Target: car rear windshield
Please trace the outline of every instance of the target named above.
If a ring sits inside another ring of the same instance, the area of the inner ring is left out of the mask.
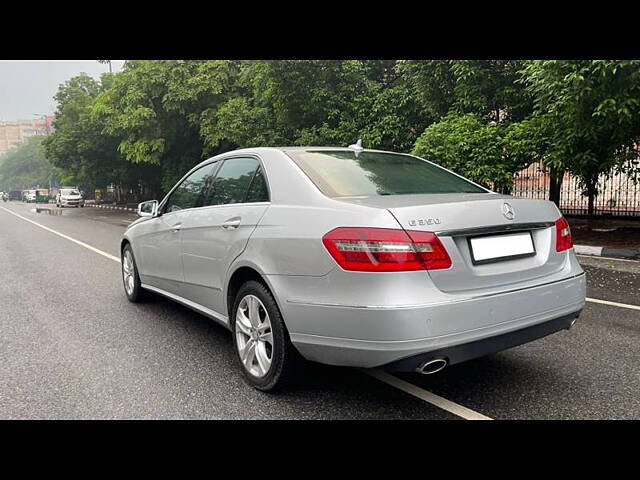
[[[486,190],[434,164],[409,155],[380,152],[358,152],[338,150],[306,151],[288,151],[287,153],[325,195],[332,197],[351,196],[418,194],[453,193],[488,193]]]

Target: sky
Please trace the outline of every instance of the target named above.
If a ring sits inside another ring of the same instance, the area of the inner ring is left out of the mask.
[[[97,79],[104,73],[109,71],[109,65],[101,64],[95,60],[33,61],[2,60],[0,64],[0,120],[32,119],[45,114],[54,114],[56,107],[56,103],[53,97],[57,91],[59,85],[70,78],[83,72]],[[124,60],[112,60],[112,68],[114,72],[121,71]]]

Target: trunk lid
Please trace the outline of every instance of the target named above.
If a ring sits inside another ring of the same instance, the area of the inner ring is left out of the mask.
[[[434,283],[440,290],[451,293],[511,286],[552,275],[563,268],[566,255],[555,251],[555,231],[554,222],[561,216],[553,202],[519,198],[491,193],[471,194],[451,194],[395,195],[389,196],[344,197],[338,200],[370,207],[387,209],[405,230],[429,231],[437,233],[452,260],[452,267],[446,270],[432,270],[428,272]],[[530,232],[535,251],[534,255],[474,265],[469,238],[491,235],[505,235],[515,232]]]

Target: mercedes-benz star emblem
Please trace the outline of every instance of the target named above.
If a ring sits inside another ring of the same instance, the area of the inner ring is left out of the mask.
[[[504,217],[510,220],[514,220],[515,214],[513,207],[508,203],[504,203],[502,206],[502,213]]]

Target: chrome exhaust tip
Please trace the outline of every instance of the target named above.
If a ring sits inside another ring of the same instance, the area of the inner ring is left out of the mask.
[[[442,370],[446,367],[448,363],[446,359],[440,358],[435,358],[437,359],[432,359],[422,364],[417,370],[419,373],[427,375],[436,373]]]
[[[577,317],[573,319],[570,324],[568,328],[568,330],[569,330],[574,326],[577,321],[578,318]]]

